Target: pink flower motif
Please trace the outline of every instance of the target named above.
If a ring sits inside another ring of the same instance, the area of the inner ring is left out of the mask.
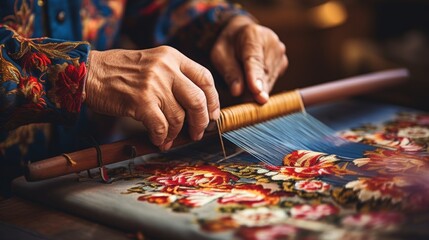
[[[299,219],[313,220],[317,220],[327,216],[333,215],[338,213],[339,212],[338,208],[330,204],[326,204],[312,205],[302,204],[304,205],[296,205],[292,207],[290,212],[292,217]]]
[[[388,231],[394,229],[405,220],[405,217],[401,214],[393,212],[373,212],[371,213],[360,213],[346,217],[342,220],[342,224],[345,226],[354,228],[370,230],[384,230]]]
[[[259,227],[243,227],[238,230],[236,234],[240,239],[253,240],[266,240],[285,239],[294,238],[298,232],[298,229],[292,226],[285,224],[280,225],[275,225]]]
[[[178,186],[201,187],[216,187],[225,186],[229,185],[230,181],[237,181],[238,179],[235,175],[221,170],[216,167],[212,166],[198,166],[194,167],[188,166],[183,167],[179,166],[174,168],[159,172],[148,180],[156,182],[161,184],[165,186]]]
[[[417,124],[420,125],[429,125],[429,114],[425,115],[421,115],[417,116]]]
[[[261,208],[248,208],[234,213],[231,217],[239,226],[255,227],[256,226],[264,226],[282,223],[288,217],[286,213],[283,209],[275,208],[259,207]]]
[[[295,189],[300,190],[307,192],[315,192],[322,193],[330,190],[330,185],[326,183],[319,180],[304,180],[300,181],[297,181],[295,184]]]
[[[51,64],[51,60],[44,54],[39,52],[27,52],[22,59],[23,69],[28,72],[29,72],[34,69],[38,69],[42,72],[46,71],[49,64],[50,65]]]
[[[83,82],[86,75],[86,67],[84,61],[78,66],[68,65],[64,71],[58,74],[58,79],[56,82],[56,96],[58,97],[61,108],[65,109],[69,112],[75,113],[80,111],[82,100]]]

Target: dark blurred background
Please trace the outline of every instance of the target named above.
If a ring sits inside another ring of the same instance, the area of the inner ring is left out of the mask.
[[[288,71],[278,82],[274,90],[276,92],[338,79],[358,74],[398,67],[405,67],[409,69],[412,76],[407,84],[367,95],[360,98],[383,102],[387,102],[429,111],[429,1],[425,0],[279,0],[237,0],[241,5],[258,19],[260,23],[273,29],[287,46],[287,53],[290,63]]]

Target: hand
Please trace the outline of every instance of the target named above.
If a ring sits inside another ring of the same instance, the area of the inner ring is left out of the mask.
[[[245,84],[257,102],[263,104],[268,101],[269,95],[268,95],[279,75],[283,74],[287,67],[288,61],[285,54],[286,48],[275,33],[271,30],[255,23],[249,17],[243,16],[237,16],[232,19],[225,28],[215,43],[211,51],[211,60],[215,67],[224,78],[229,87],[230,91],[233,96],[238,96],[242,94]]]
[[[153,49],[133,51],[129,50],[91,51],[89,73],[85,88],[86,92],[85,102],[89,108],[96,112],[108,115],[130,117],[143,123],[148,131],[152,142],[162,150],[169,149],[183,126],[185,114],[189,125],[189,134],[193,140],[201,139],[210,119],[216,120],[220,113],[218,96],[211,73],[205,68],[186,57],[172,47],[162,46]]]

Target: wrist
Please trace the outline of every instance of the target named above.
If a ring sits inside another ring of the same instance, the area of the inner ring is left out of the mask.
[[[229,38],[233,37],[237,33],[243,28],[251,24],[257,24],[257,20],[252,17],[247,15],[240,15],[232,17],[227,24],[224,28],[221,33],[221,36],[224,36]]]
[[[91,50],[88,56],[87,63],[86,62],[87,71],[87,75],[84,82],[82,95],[83,101],[84,103],[86,99],[87,101],[88,90],[94,77],[94,59],[96,58],[95,56],[98,51],[94,50]]]

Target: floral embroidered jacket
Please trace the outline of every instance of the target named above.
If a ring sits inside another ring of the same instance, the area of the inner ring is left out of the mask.
[[[191,57],[204,59],[217,34],[228,19],[238,14],[245,14],[238,6],[219,0],[92,0],[1,0],[0,5],[0,164],[39,159],[66,151],[70,151],[83,146],[77,137],[77,132],[85,131],[88,127],[86,122],[82,120],[85,110],[82,100],[82,93],[87,71],[88,56],[90,49],[103,50],[120,46],[125,42],[132,43],[135,48],[147,48],[162,44],[172,45],[186,54],[194,53]],[[46,124],[55,122],[55,126]]]

